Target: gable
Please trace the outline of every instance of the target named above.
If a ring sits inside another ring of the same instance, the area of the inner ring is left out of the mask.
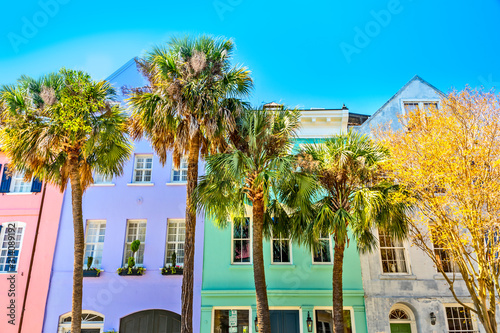
[[[440,101],[445,95],[439,90],[418,76],[415,76],[381,107],[360,126],[353,127],[353,130],[363,134],[370,134],[372,130],[380,126],[384,126],[390,123],[390,128],[393,130],[397,130],[401,128],[398,117],[403,114],[403,103],[412,101],[416,102],[427,101]]]

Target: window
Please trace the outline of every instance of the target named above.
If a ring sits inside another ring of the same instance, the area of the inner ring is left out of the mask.
[[[146,225],[146,221],[140,220],[129,220],[128,222],[126,240],[125,245],[124,262],[124,266],[127,266],[128,258],[132,256],[132,252],[130,248],[132,242],[136,240],[140,240],[140,245],[139,249],[135,254],[135,262],[137,267],[143,267],[144,253],[145,243]]]
[[[152,169],[152,165],[153,155],[135,155],[134,175],[133,182],[138,183],[144,183],[151,182]]]
[[[92,257],[93,259],[91,268],[92,267],[100,269],[101,267],[102,255],[105,235],[106,225],[106,221],[88,221],[87,226],[85,248],[84,264],[84,268],[88,267],[87,266],[88,257]]]
[[[434,252],[438,265],[442,267],[443,271],[446,273],[451,273],[459,271],[458,267],[453,260],[449,251],[445,246],[442,241],[440,241],[437,235],[436,227],[431,227],[431,233],[433,242]],[[437,266],[437,270],[439,273],[439,269]]]
[[[104,316],[96,312],[90,311],[85,311],[85,309],[82,313],[81,333],[99,333],[103,330],[104,324]],[[71,317],[71,313],[68,313],[60,317],[58,333],[70,333],[71,327],[71,323],[72,319]]]
[[[324,234],[320,234],[319,241],[319,245],[318,249],[313,252],[313,263],[331,263],[331,241],[329,236],[325,236]]]
[[[379,229],[380,254],[381,252],[382,269],[383,273],[401,273],[408,274],[409,272],[406,261],[405,254],[405,249],[402,241],[394,239],[387,233]]]
[[[251,263],[251,252],[250,219],[246,218],[240,223],[233,223],[232,246],[232,263]]]
[[[446,317],[448,326],[448,333],[466,333],[470,332],[471,333],[475,332],[470,310],[460,306],[445,306]]]
[[[188,163],[186,158],[182,158],[180,162],[180,166],[179,169],[173,169],[172,172],[172,182],[187,182]]]
[[[3,169],[0,185],[0,193],[20,193],[41,192],[42,186],[42,182],[35,178],[32,178],[28,183],[24,179],[24,174],[20,172],[12,172],[7,164],[6,164]],[[0,163],[0,170],[2,169],[2,165]]]
[[[414,111],[418,109],[419,105],[419,103],[417,102],[404,102],[404,107],[406,115],[407,114]]]
[[[185,230],[185,219],[169,219],[167,225],[167,242],[166,257],[165,259],[167,268],[171,263],[171,258],[173,253],[176,252],[176,261],[177,265],[182,266],[184,262],[184,252]]]
[[[235,310],[231,309],[225,310],[218,310],[214,310],[214,314],[213,333],[229,333],[233,332],[244,333],[250,333],[250,324],[254,322],[250,322],[250,311],[246,309],[239,309]]]
[[[10,192],[13,193],[22,193],[31,192],[32,181],[26,182],[24,179],[24,174],[20,172],[16,171],[12,176],[12,178],[10,188]]]
[[[333,333],[333,325],[332,310],[315,310],[316,324],[316,333]],[[353,333],[351,311],[345,309],[343,310],[344,318],[344,333]]]
[[[438,103],[436,102],[425,102],[423,103],[424,109],[428,109],[432,107],[436,108],[437,110],[438,106]]]
[[[403,106],[404,108],[405,114],[415,111],[418,109],[422,110],[426,110],[432,107],[436,108],[437,110],[438,106],[438,102],[436,101],[425,101],[421,102],[417,101],[410,101],[406,102],[403,102]]]
[[[18,264],[23,237],[24,233],[25,225],[24,223],[14,222],[3,223],[0,227],[1,228],[0,235],[1,244],[0,251],[0,272],[17,272]]]
[[[106,176],[98,173],[94,173],[93,176],[94,184],[111,184],[112,182],[113,177],[111,176]]]
[[[272,264],[279,264],[281,263],[286,264],[291,264],[291,244],[290,239],[281,237],[274,238],[273,236],[272,241]]]

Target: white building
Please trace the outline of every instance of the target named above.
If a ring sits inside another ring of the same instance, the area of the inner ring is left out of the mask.
[[[425,253],[406,241],[401,243],[393,240],[387,235],[380,234],[376,231],[380,246],[371,253],[361,255],[362,276],[365,295],[366,314],[369,333],[462,333],[483,332],[477,319],[457,303],[453,297],[445,280]],[[390,122],[390,127],[394,130],[402,128],[397,117],[418,106],[422,109],[434,103],[439,109],[440,99],[445,95],[436,88],[416,75],[377,111],[361,125],[351,127],[360,133],[369,134],[375,129]],[[455,286],[459,298],[466,303],[471,302],[464,284],[459,282]],[[446,258],[446,251],[435,247],[435,252],[444,262]],[[451,275],[454,275],[451,262],[448,266]],[[461,279],[460,273],[457,273],[456,278]]]

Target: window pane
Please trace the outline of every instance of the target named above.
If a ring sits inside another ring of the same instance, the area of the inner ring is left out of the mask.
[[[398,240],[393,239],[390,235],[382,230],[379,230],[380,254],[381,254],[382,268],[384,273],[408,273],[408,270],[406,262],[406,254],[405,249],[402,242]]]
[[[185,229],[185,220],[180,220],[168,219],[167,244],[167,248],[165,262],[167,267],[171,265],[171,259],[174,252],[176,253],[176,265],[182,265],[184,262],[184,251]]]
[[[16,272],[22,238],[24,233],[24,227],[19,226],[14,223],[3,223],[2,228],[0,235],[2,239],[0,251],[0,272]]]
[[[474,327],[473,327],[471,315],[469,310],[462,307],[446,307],[446,315],[448,324],[449,332],[452,333],[465,333],[470,332],[470,333],[474,332]]]
[[[214,310],[214,332],[219,333],[228,333],[232,332],[243,333],[250,333],[250,329],[249,310]],[[234,328],[230,330],[230,327]]]
[[[143,265],[145,244],[146,226],[146,222],[138,221],[128,221],[127,233],[124,252],[123,265],[126,266],[128,262],[128,258],[133,255],[130,247],[133,241],[137,239],[141,241],[139,249],[135,254],[135,262],[137,267],[142,267]]]
[[[332,310],[316,310],[316,332],[327,333],[332,333],[333,321],[332,314]],[[341,333],[353,333],[351,318],[351,314],[350,310],[343,310],[344,317],[344,331]]]

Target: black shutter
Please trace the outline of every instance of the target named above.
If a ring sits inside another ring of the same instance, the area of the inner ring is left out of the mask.
[[[12,178],[8,175],[7,174],[8,170],[8,166],[9,165],[5,164],[1,182],[0,187],[0,193],[8,193],[10,189],[11,179]]]
[[[42,184],[42,182],[37,178],[33,178],[32,186],[31,191],[32,192],[41,192]]]

